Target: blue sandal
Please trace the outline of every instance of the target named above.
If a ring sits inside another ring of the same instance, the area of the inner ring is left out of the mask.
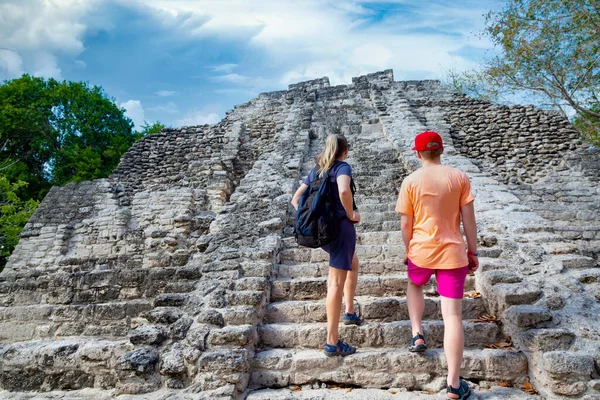
[[[425,338],[424,337],[421,333],[417,333],[411,340],[410,346],[409,347],[409,351],[412,352],[423,352],[428,349],[426,343],[419,344],[415,344],[416,341],[420,339],[421,341],[422,339],[424,343],[425,342]]]
[[[459,396],[460,397],[456,398],[447,397],[447,399],[452,400],[460,400],[467,399],[469,398],[471,394],[471,390],[467,383],[463,380],[461,379],[459,382],[459,387],[460,388],[456,389],[451,386],[447,386],[447,394],[451,393]]]
[[[360,317],[359,318],[356,312],[352,314],[346,313],[345,313],[343,317],[343,323],[346,325],[355,325],[360,326],[363,322]]]
[[[337,345],[326,344],[324,350],[324,354],[329,357],[338,356],[345,356],[353,354],[356,352],[356,348],[345,343],[339,339]]]

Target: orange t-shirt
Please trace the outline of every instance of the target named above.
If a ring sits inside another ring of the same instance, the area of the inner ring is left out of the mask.
[[[395,210],[400,213],[413,216],[413,236],[409,244],[408,257],[416,265],[423,268],[446,269],[460,268],[468,265],[465,243],[460,230],[460,210],[462,206],[474,201],[468,176],[463,172],[451,167],[443,165],[436,165],[420,168],[403,180]]]

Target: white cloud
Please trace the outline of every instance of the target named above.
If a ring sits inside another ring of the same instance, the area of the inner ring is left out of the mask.
[[[232,72],[238,65],[239,64],[228,63],[227,64],[223,64],[212,67],[213,71],[216,72],[221,72],[225,74],[228,74]]]
[[[216,89],[213,91],[215,94],[228,95],[242,95],[249,98],[257,96],[260,93],[256,91],[243,88],[225,88],[223,89]]]
[[[0,78],[6,78],[8,79],[17,77],[23,74],[23,61],[20,55],[15,51],[7,49],[0,48]]]
[[[125,115],[130,118],[134,122],[135,128],[140,129],[143,124],[144,126],[145,120],[145,112],[140,101],[138,100],[129,100],[119,105],[126,110]]]
[[[162,112],[170,114],[175,114],[179,113],[179,109],[176,105],[176,104],[172,102],[168,102],[168,103],[149,108],[146,110],[153,112]]]
[[[235,36],[248,42],[251,49],[264,56],[264,63],[271,68],[268,76],[252,78],[244,75],[243,64],[234,67],[224,64],[223,68],[213,67],[214,71],[221,74],[213,79],[241,86],[263,87],[329,75],[332,84],[349,83],[353,76],[393,67],[397,80],[404,77],[439,78],[449,68],[466,69],[476,67],[474,61],[465,56],[457,55],[464,46],[479,48],[492,48],[490,41],[474,39],[473,34],[484,27],[483,13],[492,6],[492,2],[472,0],[453,2],[442,0],[427,2],[412,0],[383,0],[378,3],[402,4],[402,11],[384,13],[382,18],[370,6],[369,1],[307,0],[300,2],[273,0],[252,1],[230,0],[226,2],[174,0],[148,0],[148,5],[171,15],[197,15],[200,22],[191,29],[189,35],[205,37],[215,36],[228,37]],[[273,75],[272,69],[279,71]]]
[[[99,0],[84,1],[80,0],[31,0],[27,1],[15,0],[0,1],[0,48],[11,49],[15,54],[9,56],[5,54],[0,57],[0,78],[14,78],[24,71],[47,77],[61,78],[61,71],[58,65],[57,56],[61,55],[76,56],[84,50],[82,39],[87,27],[81,22],[86,14],[97,4]],[[18,64],[22,66],[17,68]]]
[[[174,95],[178,93],[177,91],[161,90],[157,91],[156,90],[155,94],[161,97],[169,97]]]
[[[371,66],[375,68],[384,69],[389,66],[392,56],[391,50],[379,43],[367,43],[355,48],[352,53],[352,61],[354,65],[362,65]]]
[[[176,121],[176,125],[181,126],[192,126],[210,124],[214,124],[220,121],[220,117],[216,113],[212,112],[207,113],[205,112],[195,112],[190,114],[187,118],[181,119]]]
[[[252,78],[235,73],[229,73],[231,74],[221,75],[213,77],[214,80],[236,84],[247,84],[253,80]]]

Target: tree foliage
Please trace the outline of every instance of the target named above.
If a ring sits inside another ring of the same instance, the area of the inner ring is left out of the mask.
[[[11,184],[6,177],[0,176],[0,271],[1,271],[12,251],[18,242],[21,230],[35,210],[39,202],[32,199],[25,201],[21,200],[17,195],[17,191],[27,186],[26,182],[21,181]]]
[[[29,183],[24,194],[28,198],[40,199],[52,185],[63,185],[67,182],[106,177],[118,163],[121,156],[136,139],[131,120],[124,115],[123,111],[104,92],[102,88],[79,82],[59,82],[53,79],[46,80],[25,75],[20,78],[6,82],[0,88],[0,141],[3,145],[0,149],[0,161],[10,165],[2,171],[11,181],[24,181]]]
[[[142,136],[160,133],[162,130],[166,128],[166,126],[159,121],[154,122],[156,123],[151,124],[147,122],[146,122],[141,126],[142,130],[141,131],[137,133],[138,137],[142,137]]]
[[[0,268],[4,265],[8,256],[18,241],[19,233],[50,187],[71,182],[107,177],[117,165],[121,157],[133,143],[143,135],[159,132],[164,126],[158,122],[144,125],[141,132],[134,132],[131,120],[124,115],[124,110],[116,105],[114,100],[108,97],[101,87],[79,82],[67,82],[24,75],[20,78],[4,82],[0,88]]]
[[[533,96],[538,105],[558,108],[566,117],[575,114],[574,120],[586,139],[597,142],[600,95],[600,0],[507,0],[500,11],[490,12],[486,17],[487,26],[484,33],[496,46],[497,54],[486,62],[481,72],[462,74],[453,78],[455,88],[462,86],[472,93],[478,91],[492,98],[501,94]]]

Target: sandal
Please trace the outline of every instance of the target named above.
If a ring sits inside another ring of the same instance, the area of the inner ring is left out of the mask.
[[[324,350],[324,354],[329,357],[338,356],[345,356],[353,354],[356,352],[356,348],[345,343],[339,339],[337,345],[326,344]]]
[[[425,343],[419,344],[415,344],[416,341],[420,339],[421,340],[425,341],[424,337],[421,333],[417,333],[411,340],[410,346],[409,347],[409,351],[412,352],[423,352],[427,350],[427,346]]]
[[[456,389],[451,386],[447,386],[447,394],[451,393],[460,396],[457,398],[447,397],[448,400],[461,400],[469,398],[471,394],[471,390],[467,383],[462,378],[459,382],[459,387],[460,388]]]

